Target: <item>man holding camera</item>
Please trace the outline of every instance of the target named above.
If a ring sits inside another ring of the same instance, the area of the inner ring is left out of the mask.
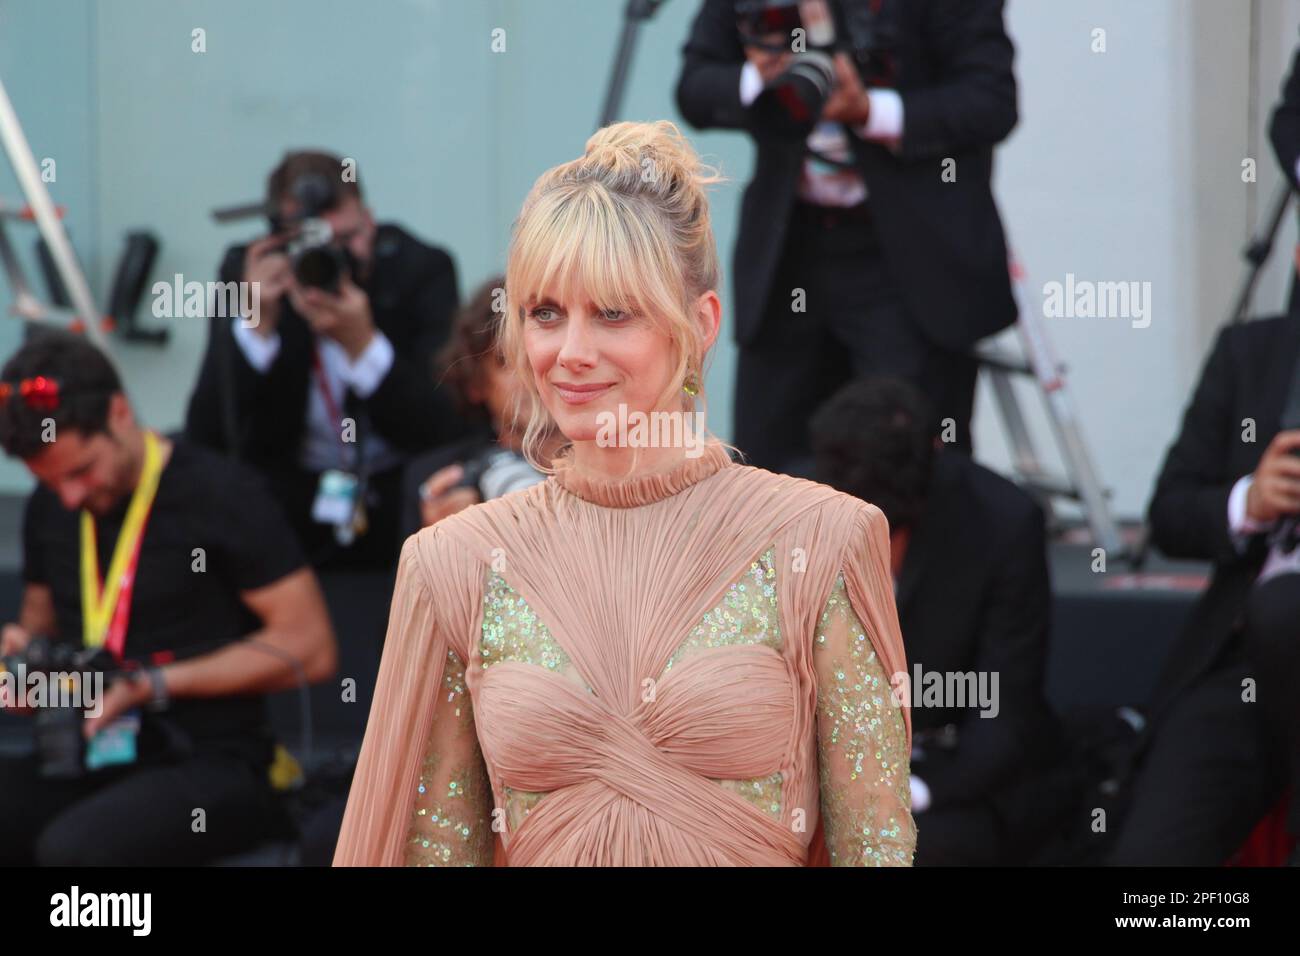
[[[1214,866],[1223,864],[1289,786],[1286,830],[1300,838],[1300,710],[1295,689],[1300,680],[1300,532],[1300,309],[1287,314],[1227,325],[1220,333],[1185,412],[1179,434],[1167,452],[1148,511],[1152,544],[1171,558],[1213,561],[1213,576],[1168,655],[1147,711],[1150,716],[1130,762],[1127,814],[1111,852],[1112,864]],[[1300,865],[1300,847],[1290,861]]]
[[[109,360],[80,337],[48,333],[24,344],[0,373],[0,440],[7,455],[21,459],[41,483],[27,503],[23,530],[25,586],[18,623],[4,627],[0,648],[9,675],[41,669],[41,661],[96,651],[101,663],[74,683],[84,692],[55,708],[10,679],[0,684],[1,706],[34,716],[38,746],[33,757],[0,759],[0,865],[197,865],[243,851],[271,837],[287,835],[267,777],[273,750],[263,694],[326,679],[335,671],[335,644],[319,587],[277,508],[254,472],[183,439],[169,439],[140,426]]]
[[[991,191],[992,149],[1015,127],[1017,112],[1012,45],[1004,30],[1000,0],[705,0],[684,50],[676,103],[692,126],[745,129],[756,145],[756,171],[745,192],[734,256],[736,339],[740,349],[735,402],[735,440],[755,465],[779,471],[808,454],[807,422],[815,408],[850,377],[884,374],[900,376],[920,388],[940,422],[952,419],[942,438],[968,451],[977,364],[969,352],[974,343],[1015,320],[1005,240]]]
[[[315,565],[387,567],[398,555],[402,466],[411,454],[458,438],[465,428],[432,379],[432,355],[446,339],[458,296],[454,263],[444,250],[422,243],[394,224],[377,224],[364,202],[354,168],[338,157],[316,152],[290,152],[268,178],[268,199],[273,232],[262,240],[228,250],[221,267],[221,280],[256,283],[258,315],[212,318],[208,350],[188,409],[187,430],[195,440],[241,457],[264,473]]]

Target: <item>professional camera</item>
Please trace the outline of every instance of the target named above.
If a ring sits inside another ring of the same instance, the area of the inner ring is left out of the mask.
[[[798,0],[736,0],[734,9],[742,44],[794,55],[792,64],[769,83],[750,107],[757,126],[781,138],[803,141],[812,132],[832,91],[835,81],[834,54],[846,52],[866,87],[890,85],[896,81],[898,36],[894,0],[823,0],[830,21],[804,24]],[[802,30],[804,50],[791,53],[794,31]],[[780,33],[782,41],[772,44],[764,37]]]
[[[540,480],[540,475],[519,452],[501,447],[493,442],[471,452],[462,464],[463,476],[450,490],[469,488],[476,490],[483,501],[493,500],[506,494],[529,486]],[[426,497],[426,486],[421,486],[421,497]]]
[[[102,674],[103,687],[118,673],[118,667],[111,654],[103,648],[88,648],[39,636],[33,638],[22,652],[0,658],[0,672],[7,672],[15,677],[20,694],[25,691],[29,680],[34,676],[44,681],[48,689],[46,705],[37,709],[35,716],[35,743],[41,776],[53,779],[75,779],[85,775],[85,740],[82,730],[84,696],[75,694],[72,702],[66,702],[56,688],[68,689],[71,682],[93,680],[96,674]]]
[[[297,207],[293,216],[287,218],[275,213],[270,218],[273,233],[290,235],[286,248],[297,283],[336,293],[342,277],[356,275],[356,263],[348,250],[335,244],[331,227],[321,214],[337,205],[339,197],[335,182],[326,176],[308,172],[291,183],[289,193]]]

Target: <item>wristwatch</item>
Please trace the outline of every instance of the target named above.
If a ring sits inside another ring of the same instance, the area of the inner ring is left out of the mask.
[[[146,704],[146,709],[152,712],[158,712],[164,710],[168,707],[170,701],[161,667],[152,666],[144,668],[142,674],[149,679],[151,690],[151,698]]]

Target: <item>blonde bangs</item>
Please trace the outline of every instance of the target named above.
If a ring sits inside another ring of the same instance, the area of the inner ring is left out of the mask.
[[[529,304],[548,297],[559,302],[573,302],[579,295],[599,308],[639,312],[658,321],[668,333],[683,315],[684,307],[670,279],[676,268],[671,250],[665,247],[656,232],[645,224],[651,212],[639,215],[632,203],[586,184],[577,188],[557,189],[543,196],[523,218],[513,240],[509,258],[506,283],[512,319],[519,320]]]

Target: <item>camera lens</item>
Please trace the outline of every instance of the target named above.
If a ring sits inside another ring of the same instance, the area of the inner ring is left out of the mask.
[[[294,270],[296,279],[301,285],[333,291],[337,289],[343,266],[342,257],[339,251],[328,245],[304,250],[296,260]]]

